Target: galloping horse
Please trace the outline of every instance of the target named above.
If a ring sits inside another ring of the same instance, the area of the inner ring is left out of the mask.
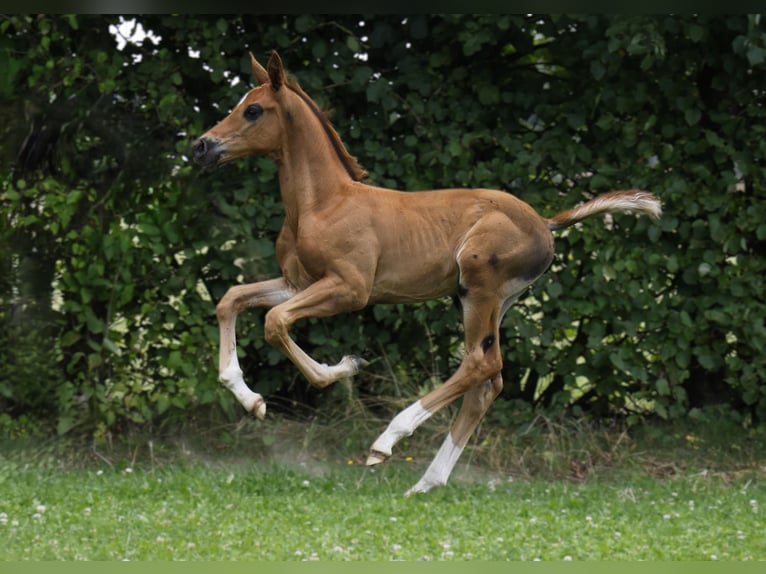
[[[265,400],[246,385],[236,356],[235,317],[249,307],[268,307],[264,331],[266,341],[283,352],[314,387],[322,388],[341,378],[352,376],[367,364],[361,357],[345,356],[334,366],[318,363],[298,346],[288,333],[295,321],[359,310],[371,304],[423,301],[457,293],[462,303],[465,348],[463,360],[455,373],[442,385],[396,415],[372,446],[366,464],[375,465],[390,457],[395,444],[440,409],[463,396],[462,406],[438,453],[420,480],[406,493],[422,492],[445,484],[467,442],[502,387],[499,327],[506,309],[550,266],[555,251],[552,233],[588,217],[609,212],[627,212],[660,217],[662,204],[650,193],[636,190],[609,192],[549,219],[540,216],[527,204],[507,192],[483,189],[448,189],[405,193],[362,184],[366,173],[345,148],[338,135],[308,95],[286,75],[280,56],[273,51],[265,69],[250,53],[253,76],[259,85],[248,92],[228,116],[193,143],[194,161],[211,168],[245,156],[268,155],[277,163],[285,220],[276,243],[276,256],[283,274],[280,278],[231,287],[216,307],[220,331],[219,379],[248,411],[262,419],[266,413]]]

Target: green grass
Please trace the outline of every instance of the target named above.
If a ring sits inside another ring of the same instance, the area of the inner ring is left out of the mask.
[[[80,451],[25,447],[19,450],[6,447],[0,455],[0,560],[223,560],[569,560],[675,559],[680,560],[766,560],[766,491],[764,468],[749,461],[736,473],[687,467],[676,461],[674,473],[652,471],[664,464],[622,465],[619,473],[592,472],[586,479],[556,478],[556,472],[513,479],[506,472],[478,467],[475,452],[472,466],[460,464],[448,487],[406,499],[401,494],[416,481],[427,459],[407,463],[403,457],[371,470],[343,457],[322,462],[295,455],[293,465],[261,458],[245,462],[224,456],[202,458],[186,451],[171,457],[158,447],[143,457],[127,449],[118,457],[111,451],[105,456],[88,447]],[[620,442],[628,453],[644,461],[622,438]]]

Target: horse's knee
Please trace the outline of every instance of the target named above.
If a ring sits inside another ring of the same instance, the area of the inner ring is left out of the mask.
[[[222,322],[235,316],[243,309],[241,302],[241,293],[244,286],[238,285],[229,288],[217,305],[216,308],[216,312],[219,322]]]
[[[268,344],[278,348],[282,347],[282,342],[288,330],[288,326],[284,314],[277,308],[273,308],[267,312],[265,317],[264,330],[264,338]]]
[[[221,323],[231,318],[235,313],[234,305],[233,302],[234,298],[232,295],[232,289],[229,289],[224,296],[218,303],[216,306],[216,313],[219,323]]]

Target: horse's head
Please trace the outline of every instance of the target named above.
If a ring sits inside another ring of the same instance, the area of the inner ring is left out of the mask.
[[[286,90],[282,89],[286,82],[286,75],[281,59],[277,53],[273,50],[266,69],[260,65],[251,53],[252,72],[259,86],[250,90],[227,116],[193,143],[193,155],[195,162],[207,167],[214,167],[245,156],[270,154],[278,151],[281,146],[282,122],[280,100]]]

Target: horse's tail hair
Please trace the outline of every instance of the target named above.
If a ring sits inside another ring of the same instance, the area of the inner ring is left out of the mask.
[[[615,212],[631,213],[640,215],[644,214],[658,220],[662,213],[662,204],[652,193],[639,190],[626,190],[624,191],[612,191],[596,197],[576,207],[558,214],[551,218],[546,220],[550,230],[555,231],[568,227],[588,217],[604,213]]]

